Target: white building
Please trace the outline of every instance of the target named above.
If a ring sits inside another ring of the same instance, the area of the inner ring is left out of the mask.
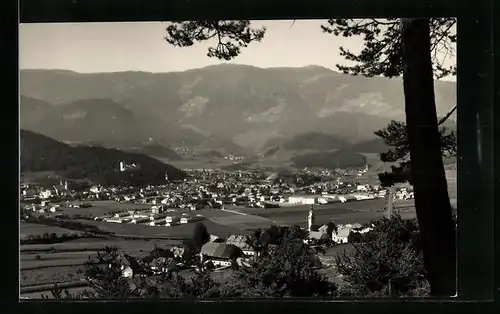
[[[90,192],[95,193],[96,193],[96,194],[101,192],[102,188],[98,186],[94,186],[90,188]]]
[[[52,195],[52,190],[45,190],[40,192],[40,197],[43,199],[47,199],[51,197]]]
[[[347,202],[347,198],[344,196],[339,196],[338,199],[343,203]]]
[[[326,204],[328,203],[328,199],[325,197],[319,197],[318,199],[317,197],[317,202],[320,204]]]
[[[313,196],[290,196],[288,200],[289,203],[292,204],[296,204],[311,205],[316,203],[317,202],[317,198]]]
[[[357,185],[357,191],[361,191],[365,192],[368,191],[368,186],[366,185]]]
[[[333,231],[332,234],[332,240],[337,243],[341,244],[344,243],[348,243],[348,237],[351,231],[351,228],[342,227],[338,227],[337,233],[336,231]]]
[[[355,199],[356,200],[362,200],[373,199],[375,198],[373,194],[366,193],[362,192],[363,193],[359,192],[357,193],[353,193],[352,195]]]
[[[164,212],[165,211],[165,207],[163,206],[152,206],[151,209],[151,213],[154,214],[159,214]]]
[[[122,272],[122,276],[125,278],[132,278],[133,276],[133,270],[128,266],[124,266],[123,264],[121,268]]]
[[[104,220],[106,221],[104,222],[113,223],[121,223],[124,221],[120,218],[108,218]]]

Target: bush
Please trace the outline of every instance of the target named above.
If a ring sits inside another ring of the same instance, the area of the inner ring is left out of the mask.
[[[260,259],[253,263],[253,269],[241,268],[235,271],[233,281],[230,285],[226,287],[225,295],[232,297],[311,297],[332,295],[336,289],[336,286],[328,281],[327,278],[320,274],[317,269],[319,260],[314,252],[303,241],[307,236],[306,232],[295,225],[294,227],[287,229],[282,229],[282,233],[277,245],[274,249],[263,255]]]
[[[356,248],[352,254],[343,253],[338,255],[336,259],[337,268],[347,284],[343,294],[351,293],[355,296],[394,296],[411,295],[412,291],[425,284],[426,280],[422,252],[420,244],[416,220],[404,220],[399,216],[395,216],[390,219],[385,218],[374,223],[374,230],[358,238],[359,242],[352,245]]]

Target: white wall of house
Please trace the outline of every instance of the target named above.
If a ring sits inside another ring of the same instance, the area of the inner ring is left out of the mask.
[[[333,235],[332,238],[333,241],[337,243],[348,243],[348,238],[346,237],[340,236],[340,237],[336,235]]]
[[[213,259],[215,260],[211,260],[215,267],[216,266],[231,266],[231,261],[227,260],[217,260]]]
[[[243,250],[243,252],[244,254],[249,256],[253,256],[255,255],[255,251],[251,250]]]
[[[368,189],[366,185],[358,185],[357,188],[358,191],[367,191]]]

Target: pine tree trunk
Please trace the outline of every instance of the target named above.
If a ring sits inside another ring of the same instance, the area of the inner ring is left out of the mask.
[[[456,257],[455,226],[453,222],[444,168],[439,142],[439,134],[434,92],[432,65],[430,51],[430,40],[429,19],[403,19],[402,23],[403,31],[403,51],[404,69],[403,74],[406,118],[411,158],[411,166],[414,189],[416,210],[421,236],[427,277],[431,288],[431,296],[453,296],[456,292]]]

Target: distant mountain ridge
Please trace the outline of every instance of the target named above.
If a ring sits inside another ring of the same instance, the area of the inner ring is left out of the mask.
[[[37,99],[58,108],[63,108],[69,105],[95,107],[91,102],[105,101],[117,104],[124,110],[116,108],[114,127],[103,127],[103,120],[110,121],[112,115],[107,111],[88,120],[96,120],[83,123],[75,123],[75,129],[85,130],[84,134],[97,140],[101,137],[108,141],[113,138],[110,131],[127,134],[128,138],[139,137],[139,142],[150,137],[166,141],[167,146],[184,144],[193,146],[208,145],[222,147],[226,150],[257,151],[274,138],[291,137],[308,132],[318,132],[335,136],[344,141],[355,143],[375,139],[373,132],[386,126],[392,120],[404,120],[404,99],[402,83],[400,79],[372,78],[345,75],[325,68],[314,66],[299,68],[260,68],[249,66],[224,64],[180,72],[162,73],[128,72],[83,74],[69,71],[51,70],[21,70],[20,85],[21,94],[30,98],[21,99],[21,109],[31,99]],[[21,111],[21,122],[25,120],[31,130],[46,134],[51,134],[58,139],[66,132],[55,131],[58,125],[51,120],[55,113],[39,114],[34,119],[29,112]],[[436,101],[439,115],[444,115],[456,102],[456,86],[454,82],[436,81],[435,86]],[[86,130],[82,125],[91,123],[98,126],[93,130]],[[52,122],[43,124],[44,119]]]

